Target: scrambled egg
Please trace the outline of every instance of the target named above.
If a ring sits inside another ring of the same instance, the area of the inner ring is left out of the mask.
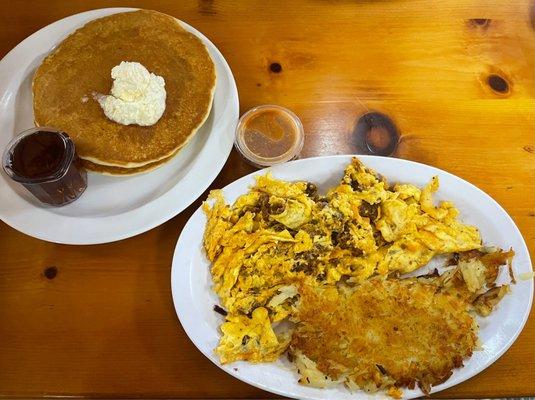
[[[318,194],[315,185],[305,182],[286,182],[275,179],[270,174],[259,176],[250,191],[236,200],[233,205],[227,205],[220,191],[213,191],[203,207],[208,219],[204,237],[204,247],[212,266],[213,287],[228,315],[221,327],[222,337],[216,351],[222,363],[244,360],[254,362],[273,361],[289,348],[292,332],[277,333],[277,325],[294,317],[300,295],[297,289],[303,284],[309,287],[335,286],[340,283],[357,286],[372,277],[391,277],[412,271],[426,264],[437,254],[466,251],[481,248],[481,240],[478,230],[457,220],[458,210],[448,201],[435,206],[432,196],[440,184],[436,177],[422,189],[410,184],[389,185],[386,180],[367,168],[356,157],[347,168],[339,185],[333,188],[324,196]]]

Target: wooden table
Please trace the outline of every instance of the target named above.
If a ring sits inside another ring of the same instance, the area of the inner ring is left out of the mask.
[[[4,54],[31,33],[63,17],[90,9],[122,5],[153,8],[177,17],[199,29],[217,45],[232,67],[239,90],[242,112],[258,104],[274,103],[289,107],[301,117],[307,134],[303,157],[356,152],[354,130],[358,118],[368,110],[383,112],[393,120],[402,136],[395,156],[438,166],[476,184],[500,202],[516,222],[535,256],[535,2],[501,0],[482,2],[474,0],[428,1],[208,1],[55,1],[3,0],[0,4],[0,56]],[[170,269],[172,252],[183,225],[200,203],[200,199],[177,217],[145,234],[115,243],[88,247],[51,244],[28,237],[2,224],[0,232],[0,395],[11,397],[45,396],[266,398],[274,396],[236,380],[215,367],[191,343],[180,326],[170,298]],[[435,396],[442,397],[526,396],[535,394],[535,318],[533,314],[516,343],[495,364],[470,380]],[[234,151],[212,188],[221,187],[252,170]]]

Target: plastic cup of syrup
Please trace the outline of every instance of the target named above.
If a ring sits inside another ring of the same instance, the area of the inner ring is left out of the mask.
[[[245,113],[240,119],[236,129],[235,147],[248,162],[257,167],[266,167],[285,162],[296,158],[302,150],[304,142],[304,130],[301,121],[291,110],[275,105],[263,105],[254,108]]]
[[[3,155],[3,168],[6,174],[13,180],[21,184],[38,199],[43,203],[55,206],[65,205],[79,198],[87,186],[87,178],[85,170],[78,167],[74,144],[66,133],[52,128],[42,127],[37,127],[25,131],[10,141]]]

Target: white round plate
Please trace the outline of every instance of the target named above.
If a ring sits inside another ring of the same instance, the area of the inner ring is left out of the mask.
[[[213,181],[224,165],[232,149],[234,132],[239,113],[237,88],[229,66],[217,48],[202,34],[187,24],[179,21],[183,27],[201,39],[207,47],[216,67],[217,81],[212,108],[208,119],[188,145],[169,162],[157,170],[141,175],[129,177],[114,177],[88,173],[88,186],[84,194],[76,201],[66,206],[58,208],[44,206],[22,187],[12,181],[4,174],[0,172],[0,219],[17,230],[46,241],[69,244],[93,244],[110,242],[133,236],[158,226],[183,210],[199,197]],[[115,13],[136,10],[131,8],[107,8],[81,13],[58,21],[38,31],[19,44],[0,61],[0,153],[14,135],[33,126],[33,117],[31,83],[34,72],[49,52],[73,31],[91,20]]]
[[[328,389],[320,389],[303,386],[297,383],[298,378],[285,356],[273,363],[256,364],[241,362],[221,365],[213,350],[217,346],[220,335],[218,328],[224,318],[215,312],[212,307],[219,302],[211,287],[210,265],[202,248],[202,240],[206,219],[200,207],[192,216],[181,233],[174,254],[171,278],[172,291],[175,308],[183,328],[198,349],[215,364],[238,379],[260,388],[280,395],[302,399],[359,399],[384,398],[385,394],[380,392],[372,395],[361,392],[350,392],[342,386]],[[489,196],[471,184],[451,174],[430,166],[400,159],[369,156],[358,156],[362,161],[392,182],[410,182],[422,187],[436,174],[440,179],[440,188],[435,198],[439,200],[451,199],[460,211],[460,217],[464,222],[478,226],[485,244],[497,245],[505,249],[513,248],[516,253],[513,261],[514,275],[531,271],[530,257],[524,241],[518,229],[505,211]],[[473,356],[444,383],[433,388],[433,393],[445,389],[472,377],[490,365],[508,349],[520,333],[527,319],[531,307],[533,292],[533,280],[519,281],[489,317],[479,319],[482,350],[474,352]],[[346,165],[350,163],[352,156],[329,156],[294,161],[271,168],[274,177],[286,180],[306,180],[316,183],[323,191],[338,184]],[[253,184],[255,175],[264,174],[266,169],[241,178],[223,189],[226,201],[232,203]],[[422,397],[422,391],[404,389],[404,398]]]

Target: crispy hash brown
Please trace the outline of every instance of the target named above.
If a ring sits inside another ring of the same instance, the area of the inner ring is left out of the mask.
[[[468,310],[487,316],[508,290],[508,286],[494,286],[501,266],[509,262],[514,253],[483,248],[477,228],[464,224],[457,219],[458,211],[450,201],[435,205],[432,197],[440,185],[436,177],[422,189],[407,183],[392,185],[354,158],[338,184],[322,197],[313,183],[279,181],[268,175],[257,177],[255,185],[231,205],[226,204],[220,191],[214,191],[203,206],[207,219],[203,245],[211,265],[213,288],[226,312],[220,343],[215,350],[223,364],[235,361],[272,362],[289,349],[298,368],[301,383],[322,387],[343,382],[348,388],[371,390],[386,389],[391,396],[400,396],[400,387],[419,385],[426,394],[432,386],[447,379],[454,368],[461,366],[463,359],[471,355],[477,344],[477,325]],[[400,275],[419,269],[439,254],[453,254],[447,272],[402,280]],[[280,322],[290,322],[291,329],[280,330]]]
[[[461,367],[464,359],[470,356],[477,346],[477,324],[470,310],[486,317],[509,290],[509,285],[495,286],[500,266],[511,261],[514,253],[494,249],[489,252],[472,251],[454,255],[456,265],[441,275],[437,273],[416,278],[398,279],[374,278],[354,288],[344,286],[315,288],[304,283],[299,288],[300,300],[295,315],[291,317],[296,323],[290,346],[290,355],[295,362],[301,375],[300,382],[318,387],[324,387],[343,382],[350,388],[359,388],[369,391],[388,389],[389,394],[397,398],[400,394],[398,387],[414,388],[416,383],[427,395],[433,386],[443,382],[449,378],[453,368]]]
[[[437,287],[430,283],[422,283],[415,279],[370,279],[349,292],[340,291],[335,288],[314,288],[304,285],[300,288],[301,304],[295,318],[298,323],[291,342],[291,353],[295,355],[302,382],[321,387],[337,382],[347,383],[349,387],[361,388],[370,391],[396,386],[413,388],[417,382],[426,393],[431,386],[445,381],[451,374],[453,368],[460,367],[464,358],[471,356],[477,342],[477,327],[473,318],[467,311],[466,303],[454,296],[437,292]],[[316,368],[306,368],[307,362],[304,357],[315,363]]]

